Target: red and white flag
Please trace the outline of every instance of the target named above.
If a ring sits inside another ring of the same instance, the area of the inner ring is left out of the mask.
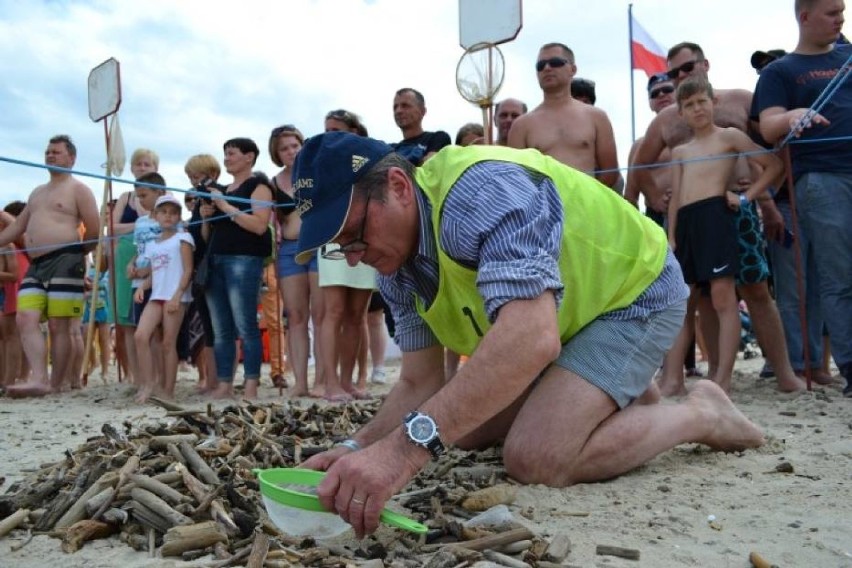
[[[632,69],[640,69],[644,71],[648,77],[660,72],[666,71],[666,52],[653,39],[630,13],[631,37],[631,61]]]

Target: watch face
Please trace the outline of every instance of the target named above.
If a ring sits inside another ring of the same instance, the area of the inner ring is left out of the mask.
[[[432,419],[427,416],[418,416],[409,423],[409,432],[412,440],[418,443],[426,443],[434,436],[436,429],[435,425]]]

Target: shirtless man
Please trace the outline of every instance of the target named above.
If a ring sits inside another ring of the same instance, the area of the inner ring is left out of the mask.
[[[737,289],[747,304],[758,340],[767,358],[776,372],[778,389],[786,392],[806,389],[805,383],[795,375],[789,362],[780,317],[767,285],[768,270],[762,270],[757,274],[750,274],[752,270],[745,270],[741,263]],[[670,106],[659,113],[649,126],[635,161],[637,166],[654,164],[664,149],[671,149],[692,139],[692,132],[679,115],[676,107]],[[748,133],[752,94],[747,89],[715,90],[714,124],[721,127],[733,127]],[[699,45],[693,43],[683,42],[672,47],[667,54],[668,75],[676,84],[692,76],[706,77],[710,65]],[[671,353],[667,360],[679,363],[664,366],[660,388],[664,395],[684,394],[685,390],[682,366],[683,354]],[[777,239],[783,237],[783,219],[767,193],[756,198],[762,213],[764,229],[767,239]],[[708,346],[717,345],[718,322],[707,298],[692,298],[687,309],[687,314],[694,313],[696,301],[701,313],[701,323]],[[748,185],[752,177],[746,160],[741,158],[734,169],[729,188],[740,190],[743,185]],[[634,172],[640,185],[655,191],[655,181],[646,168],[637,168]],[[711,376],[716,371],[717,355],[712,349],[709,355]],[[755,250],[762,244],[756,243]]]
[[[571,94],[571,82],[577,70],[572,49],[560,43],[547,43],[539,50],[536,66],[538,80],[544,94],[544,101],[531,112],[518,118],[512,126],[509,136],[508,145],[517,148],[534,148],[574,168],[594,176],[603,184],[612,187],[617,183],[619,176],[615,141],[612,126],[605,112],[574,99]]]
[[[95,247],[99,231],[99,214],[92,190],[65,171],[50,170],[50,181],[33,191],[24,210],[0,235],[0,247],[25,234],[25,241],[32,263],[20,287],[16,322],[19,328],[24,351],[32,369],[30,381],[9,387],[6,392],[12,397],[41,396],[61,389],[63,385],[73,381],[73,352],[70,326],[82,316],[85,266],[84,254]],[[45,165],[69,169],[73,167],[76,159],[76,148],[68,135],[59,135],[51,138],[45,152]],[[40,319],[47,314],[50,337],[52,369],[48,380],[46,343],[39,326]],[[82,244],[78,230],[81,221],[85,228]]]
[[[650,174],[654,179],[655,183],[652,192],[638,183],[638,177],[629,173],[624,195],[627,200],[638,206],[639,193],[645,196],[646,215],[663,227],[665,221],[671,190],[671,169],[667,165],[650,169]],[[664,73],[658,73],[649,79],[647,88],[650,108],[657,115],[664,109],[673,104],[675,100],[675,89],[673,80]],[[641,137],[633,143],[628,155],[628,170],[632,171],[638,149],[645,137]],[[655,163],[666,164],[671,161],[671,151],[667,146],[656,159]]]
[[[512,126],[516,119],[527,113],[528,109],[526,104],[517,99],[508,98],[496,103],[495,110],[494,123],[497,128],[498,135],[496,143],[502,146],[508,146],[509,133]]]

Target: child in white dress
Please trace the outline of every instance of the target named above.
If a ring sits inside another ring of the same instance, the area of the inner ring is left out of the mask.
[[[136,400],[143,404],[156,388],[169,398],[173,397],[176,379],[178,360],[176,341],[186,307],[191,300],[190,283],[193,269],[192,252],[194,248],[194,241],[189,233],[180,231],[181,213],[181,204],[174,196],[164,195],[157,199],[152,215],[159,225],[162,232],[157,240],[148,244],[144,252],[144,261],[147,265],[145,278],[133,297],[136,302],[142,302],[146,290],[151,289],[151,296],[143,311],[135,334],[139,371],[139,392]],[[163,384],[156,385],[153,376],[153,364],[150,346],[151,336],[161,327],[164,364]]]

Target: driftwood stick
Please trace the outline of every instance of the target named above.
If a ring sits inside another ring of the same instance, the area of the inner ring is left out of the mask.
[[[171,401],[166,400],[158,397],[151,397],[147,400],[153,404],[159,406],[164,409],[168,411],[173,411],[178,412],[187,410],[183,407]]]
[[[486,559],[497,564],[511,568],[531,568],[531,565],[526,562],[519,560],[505,554],[500,553],[494,550],[486,549],[482,553]]]
[[[114,501],[115,495],[114,496],[115,490],[113,487],[108,487],[94,496],[86,502],[86,512],[90,518],[93,518],[95,514],[105,502],[110,502]]]
[[[197,501],[203,502],[209,492],[209,488],[196,478],[189,471],[186,466],[180,464],[175,468],[183,477],[184,484]],[[218,499],[214,499],[210,504],[211,516],[224,524],[229,531],[236,532],[239,530],[233,519],[225,510],[223,505]]]
[[[161,533],[167,532],[173,526],[169,522],[161,517],[156,513],[141,503],[135,501],[131,501],[126,505],[135,519],[146,528],[152,528]],[[145,538],[145,546],[141,549],[147,549],[147,538]]]
[[[189,501],[189,498],[171,487],[163,483],[145,475],[139,474],[133,474],[130,478],[133,484],[137,487],[151,492],[170,504],[174,506]]]
[[[169,455],[176,460],[176,462],[181,464],[186,465],[186,461],[176,444],[167,444],[166,450]]]
[[[269,550],[270,540],[269,536],[261,531],[256,531],[249,556],[246,562],[246,568],[263,568]]]
[[[205,521],[205,522],[183,526],[177,526],[170,529],[166,532],[161,549],[162,556],[178,556],[189,550],[202,549],[213,546],[217,543],[228,543],[228,537],[221,526],[213,521]]]
[[[81,470],[78,474],[73,486],[69,491],[61,492],[49,505],[42,516],[36,522],[34,526],[35,530],[40,531],[44,531],[52,529],[57,522],[81,497],[88,482],[90,475],[94,475],[94,472]]]
[[[0,538],[6,535],[19,526],[26,520],[30,512],[28,509],[20,509],[10,516],[0,521]]]
[[[86,514],[86,503],[93,497],[108,487],[112,487],[116,485],[120,476],[114,472],[106,472],[82,494],[79,498],[57,522],[54,527],[56,529],[66,528],[83,519]]]
[[[596,545],[596,554],[599,555],[613,556],[633,560],[640,560],[640,551],[636,549],[632,549],[608,545]]]
[[[535,536],[529,529],[523,527],[472,540],[438,545],[427,545],[421,548],[425,552],[432,552],[445,547],[456,547],[479,551],[490,549],[498,548],[517,541],[531,539]]]
[[[112,496],[103,503],[92,516],[92,519],[98,520],[105,511],[111,507],[114,498],[120,490],[127,482],[132,474],[138,469],[140,462],[140,458],[137,454],[129,457],[127,461],[121,468],[118,473],[118,480]]]
[[[181,453],[184,457],[190,470],[204,482],[215,486],[221,484],[218,476],[188,442],[183,441],[178,444]]]
[[[171,486],[172,485],[178,483],[182,483],[182,478],[179,472],[175,471],[168,471],[157,475],[149,476],[153,479],[160,482]]]
[[[209,508],[213,501],[215,499],[224,491],[225,487],[224,485],[220,485],[210,492],[204,497],[196,508],[193,514],[198,515],[204,512],[208,508]]]
[[[193,524],[192,520],[172,508],[169,504],[153,493],[147,490],[136,487],[131,492],[132,499],[148,508],[168,522],[170,526],[188,525]]]
[[[65,532],[61,547],[64,553],[72,553],[78,551],[86,541],[108,537],[117,530],[114,526],[101,522],[93,520],[82,520],[69,527]]]
[[[167,448],[168,444],[173,444],[178,445],[182,442],[186,442],[192,444],[198,442],[198,437],[194,434],[177,434],[171,435],[154,436],[147,441],[151,449],[156,450],[163,450]]]

